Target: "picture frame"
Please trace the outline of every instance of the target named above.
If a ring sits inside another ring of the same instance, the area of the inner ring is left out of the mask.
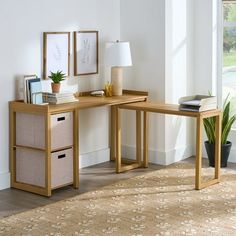
[[[76,76],[85,75],[98,74],[98,58],[99,54],[98,49],[98,31],[75,31],[74,34],[74,75]]]
[[[70,74],[70,32],[44,32],[43,35],[43,79],[47,79],[50,74],[50,72],[62,71],[65,75],[65,76],[69,76]]]

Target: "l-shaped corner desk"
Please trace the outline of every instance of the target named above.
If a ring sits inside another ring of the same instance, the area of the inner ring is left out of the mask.
[[[203,112],[188,112],[180,111],[177,105],[159,104],[147,101],[148,97],[148,92],[124,90],[122,96],[104,97],[93,97],[88,95],[88,93],[80,94],[79,101],[71,103],[56,105],[41,105],[27,104],[20,101],[13,101],[9,103],[10,115],[10,159],[11,181],[11,187],[35,193],[46,196],[51,196],[53,190],[64,186],[71,185],[75,188],[79,188],[79,111],[83,109],[105,106],[111,106],[110,150],[110,159],[116,161],[116,172],[118,173],[140,167],[148,167],[148,112],[192,117],[197,119],[196,146],[196,160],[195,189],[200,189],[219,182],[220,174],[220,164],[221,110],[214,110]],[[201,169],[202,133],[203,119],[209,117],[216,116],[215,174],[215,178],[207,183],[201,183]],[[136,161],[121,160],[121,126],[120,115],[121,109],[136,110]],[[142,126],[143,128],[143,143],[142,140]],[[142,142],[143,144],[143,159],[142,156]],[[143,123],[142,120],[142,111],[143,113]]]

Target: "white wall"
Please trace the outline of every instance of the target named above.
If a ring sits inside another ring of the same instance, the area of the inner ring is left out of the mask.
[[[163,0],[155,1],[157,0],[121,0],[121,39],[124,40],[130,41],[132,54],[133,66],[129,68],[125,69],[127,73],[127,78],[124,79],[125,87],[130,88],[148,90],[152,99],[156,99],[164,101],[164,91],[165,63],[163,59],[165,58],[165,1]]]
[[[194,59],[193,50],[193,0],[181,0],[177,1],[173,0],[166,0],[166,45],[165,72],[166,70],[165,83],[165,102],[177,104],[180,97],[194,94],[193,93],[193,79],[194,81],[193,66]],[[166,163],[174,162],[190,156],[193,154],[194,130],[192,119],[176,116],[166,116],[165,127],[165,149],[167,154],[166,158],[170,160]]]
[[[0,2],[1,41],[0,46],[0,63],[1,67],[0,74],[1,97],[0,102],[1,119],[0,126],[1,133],[0,146],[0,189],[9,187],[9,154],[8,149],[9,145],[8,126],[8,101],[16,99],[16,79],[17,75],[30,74],[36,74],[41,77],[42,71],[42,33],[49,31],[98,30],[100,42],[99,46],[100,56],[100,71],[99,75],[76,78],[67,80],[67,85],[74,90],[80,89],[80,91],[101,88],[107,79],[108,72],[104,71],[103,60],[104,45],[106,41],[114,40],[120,37],[120,3],[116,0],[51,0],[20,0],[6,0]],[[88,153],[104,150],[108,154],[108,117],[107,108],[99,108],[92,111],[83,111],[80,118],[81,126],[80,135],[81,139],[81,155],[89,158]],[[100,125],[98,129],[94,124],[97,124],[98,120]],[[70,59],[73,65],[73,54]],[[73,66],[71,66],[71,73],[73,70]]]
[[[124,86],[129,89],[135,89],[149,92],[150,99],[154,100],[163,101],[165,100],[165,0],[155,1],[157,0],[121,0],[121,40],[130,41],[133,64],[133,66],[125,69]],[[164,151],[164,140],[162,136],[164,131],[164,116],[158,116],[150,114],[150,151],[150,159],[155,158],[157,147],[159,151]],[[123,120],[125,120],[124,124],[123,141],[123,148],[128,156],[135,155],[133,152],[135,143],[134,134],[134,113],[130,112],[126,112]]]
[[[213,82],[213,73],[212,69],[213,57],[212,59],[213,51],[213,30],[214,32],[213,23],[213,1],[217,0],[199,0],[194,2],[195,15],[194,30],[194,39],[195,37],[194,45],[195,63],[194,68],[195,80],[194,87],[196,93],[202,93],[206,94],[210,91],[215,91],[215,86]]]
[[[133,61],[133,67],[125,69],[126,75],[124,83],[126,87],[142,90],[147,90],[150,94],[150,100],[161,102],[166,102],[177,103],[179,97],[192,93],[193,81],[193,55],[192,46],[193,34],[192,30],[193,22],[193,7],[192,0],[162,0],[158,1],[154,0],[121,0],[121,39],[130,41]],[[167,164],[192,155],[193,138],[191,123],[182,118],[151,114],[150,117],[150,142],[149,151],[150,161],[156,163],[163,164]],[[126,123],[124,125],[123,140],[124,155],[135,155],[134,125],[134,115],[127,112],[123,119]]]

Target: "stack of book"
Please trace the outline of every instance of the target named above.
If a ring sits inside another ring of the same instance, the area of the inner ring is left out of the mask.
[[[204,111],[215,109],[217,109],[217,100],[215,96],[196,95],[194,96],[190,96],[179,98],[180,110],[187,111],[199,112]]]
[[[39,78],[35,75],[26,75],[24,76],[23,77],[23,92],[24,102],[27,103],[37,104],[41,104],[43,103],[42,92],[42,86],[40,78]]]
[[[74,102],[78,101],[79,100],[74,97],[73,93],[69,92],[56,93],[52,93],[44,92],[43,95],[43,100],[45,103],[54,104],[60,104]]]

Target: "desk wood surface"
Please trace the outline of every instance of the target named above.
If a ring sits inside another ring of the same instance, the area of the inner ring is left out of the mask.
[[[121,105],[118,107],[124,109],[136,110],[140,110],[148,112],[152,112],[157,113],[175,115],[193,117],[209,117],[209,115],[213,116],[221,113],[221,110],[219,109],[210,110],[201,112],[199,112],[183,111],[179,110],[179,105],[171,104],[166,104],[154,102],[135,102],[137,103],[133,103]]]
[[[83,109],[96,107],[110,105],[117,105],[127,103],[142,101],[146,100],[148,96],[148,93],[144,92],[135,91],[131,91],[125,90],[123,95],[121,96],[104,97],[84,96],[78,97],[79,101],[77,102],[68,103],[55,105],[42,105],[28,104],[21,101],[13,101],[9,103],[10,107],[13,111],[24,112],[26,112],[38,114],[44,113],[53,114],[63,112],[71,111],[79,109]]]

